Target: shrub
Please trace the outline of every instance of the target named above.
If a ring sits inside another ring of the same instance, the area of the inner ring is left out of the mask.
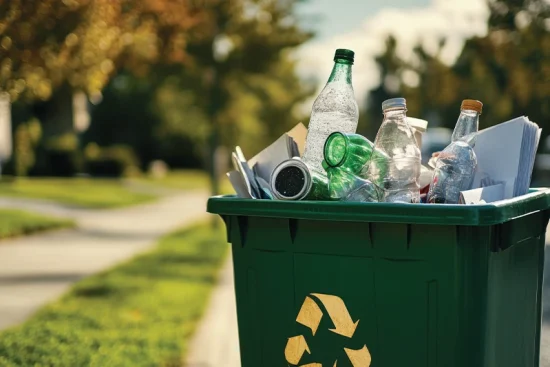
[[[140,171],[139,167],[140,163],[132,148],[124,145],[115,145],[108,147],[100,147],[95,143],[89,143],[86,147],[84,152],[87,171],[90,175],[98,177],[109,177],[132,176],[139,175]]]

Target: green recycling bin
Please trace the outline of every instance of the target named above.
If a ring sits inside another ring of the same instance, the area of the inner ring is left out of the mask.
[[[220,215],[226,223],[228,240],[232,245],[242,367],[279,367],[283,366],[336,367],[530,367],[539,366],[545,233],[549,217],[550,189],[534,189],[527,195],[493,204],[477,205],[443,205],[250,200],[233,197],[213,197],[208,202],[208,211]]]

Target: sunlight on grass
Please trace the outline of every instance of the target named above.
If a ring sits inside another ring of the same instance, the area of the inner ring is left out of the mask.
[[[55,229],[59,228],[70,227],[74,225],[72,221],[28,212],[19,210],[9,209],[0,209],[0,238],[4,238],[27,234],[50,229]]]
[[[161,178],[156,178],[148,176],[142,178],[130,179],[133,181],[144,183],[157,185],[165,188],[185,190],[197,190],[201,189],[210,192],[211,188],[210,180],[206,171],[200,170],[173,170],[168,172],[166,176]],[[220,192],[223,194],[233,194],[234,192],[229,181],[226,176],[220,177]]]
[[[0,366],[7,367],[55,366],[62,367],[89,366],[93,367],[118,366],[138,367],[143,366],[180,366],[190,338],[206,306],[209,295],[216,282],[219,269],[228,247],[221,230],[214,231],[208,225],[201,225],[178,231],[163,238],[155,249],[108,271],[88,278],[80,282],[67,294],[58,301],[45,307],[23,325],[0,333]]]
[[[153,200],[157,196],[145,193],[133,191],[126,187],[122,181],[114,179],[63,178],[20,178],[10,181],[0,181],[0,196],[11,196],[44,199],[51,200],[67,204],[85,207],[96,208],[108,208],[133,205]]]

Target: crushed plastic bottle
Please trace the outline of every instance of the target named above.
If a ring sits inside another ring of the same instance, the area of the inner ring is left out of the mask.
[[[335,63],[329,79],[326,85],[313,104],[311,117],[307,133],[305,150],[302,160],[309,167],[311,171],[324,175],[325,173],[322,167],[324,144],[327,138],[332,132],[339,131],[345,133],[355,133],[358,122],[359,112],[352,85],[352,67],[354,60],[354,51],[343,49],[337,49],[334,58]]]
[[[477,166],[477,159],[473,147],[475,143],[475,139],[479,124],[479,116],[482,111],[482,102],[473,100],[463,100],[461,107],[461,112],[452,135],[452,143],[447,147],[438,155],[432,180],[428,194],[427,203],[434,203],[457,204],[460,198],[460,192],[466,190],[470,189],[474,178]]]
[[[408,124],[406,116],[406,101],[403,97],[386,100],[381,104],[384,112],[384,119],[375,140],[375,150],[381,154],[374,154],[367,166],[366,177],[377,186],[384,193],[381,201],[390,202],[418,203],[420,198],[418,181],[421,170],[421,153],[412,129]]]

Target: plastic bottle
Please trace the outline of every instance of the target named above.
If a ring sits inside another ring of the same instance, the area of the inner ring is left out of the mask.
[[[382,202],[398,202],[415,203],[419,202],[419,185],[418,181],[421,169],[421,154],[413,130],[408,124],[406,114],[406,100],[402,98],[396,98],[383,101],[382,106],[384,114],[384,119],[375,139],[375,150],[381,154],[374,154],[367,166],[366,177],[377,186],[383,193]]]
[[[457,204],[459,200],[461,191],[467,190],[471,187],[477,165],[477,158],[473,149],[475,141],[475,133],[477,133],[479,124],[479,116],[482,111],[482,102],[474,100],[463,100],[461,107],[461,112],[452,135],[452,143],[440,153],[435,164],[435,168],[427,199],[428,203],[436,203]]]
[[[327,138],[332,132],[339,131],[345,133],[355,133],[358,122],[359,112],[352,85],[352,67],[354,60],[354,51],[343,49],[336,50],[334,59],[335,63],[328,81],[326,85],[313,104],[312,112],[307,134],[305,150],[302,160],[312,171],[324,175],[325,173],[322,167],[324,144]]]

